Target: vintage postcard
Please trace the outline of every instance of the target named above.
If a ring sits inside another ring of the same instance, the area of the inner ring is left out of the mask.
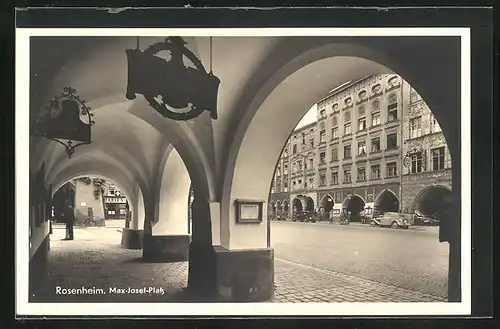
[[[468,28],[216,28],[18,28],[16,32],[16,306],[18,315],[49,316],[53,315],[166,316],[204,315],[245,316],[303,315],[356,316],[466,315],[471,313],[471,255],[470,36]]]

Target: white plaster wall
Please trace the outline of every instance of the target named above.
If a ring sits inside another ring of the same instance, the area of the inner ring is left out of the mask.
[[[103,206],[102,197],[100,193],[97,199],[94,196],[94,185],[92,181],[89,185],[85,184],[87,183],[77,180],[75,182],[75,216],[79,217],[88,215],[88,208],[92,207],[94,218],[104,218],[104,210]]]
[[[37,227],[32,230],[32,235],[30,240],[29,257],[31,261],[31,259],[42,243],[47,235],[49,234],[49,222],[46,222],[41,224]]]
[[[137,211],[134,213],[135,215],[132,222],[131,229],[137,230],[139,229],[143,229],[144,227],[145,215],[145,211],[143,195],[141,191],[139,190],[137,201]]]
[[[189,190],[191,182],[187,169],[177,150],[173,149],[170,153],[166,162],[163,174],[159,196],[159,206],[158,221],[152,226],[152,235],[188,235],[188,204]]]

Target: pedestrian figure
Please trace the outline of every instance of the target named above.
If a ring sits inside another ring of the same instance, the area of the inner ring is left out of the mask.
[[[66,237],[62,240],[73,240],[74,238],[74,233],[73,233],[75,218],[73,206],[70,204],[65,207],[64,216],[64,217],[66,224]]]

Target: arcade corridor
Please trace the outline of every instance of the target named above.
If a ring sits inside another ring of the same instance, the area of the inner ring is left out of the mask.
[[[436,230],[414,231],[375,230],[365,227],[344,227],[285,222],[272,224],[273,246],[276,250],[275,267],[275,295],[269,302],[403,302],[444,301],[446,294],[446,270],[447,252],[437,243],[427,243],[435,238]],[[125,249],[119,245],[121,225],[114,225],[104,228],[75,229],[75,241],[60,241],[64,233],[64,226],[56,224],[51,237],[51,251],[49,265],[49,282],[45,286],[44,297],[38,301],[55,302],[83,301],[88,302],[191,302],[182,289],[187,286],[187,262],[167,263],[148,263],[140,260],[142,251]],[[384,248],[380,248],[379,252],[369,251],[364,247],[354,248],[357,239],[369,237],[375,242],[380,239],[391,240],[396,247],[403,243],[418,243],[423,249],[406,258],[408,250],[397,247],[391,257],[384,257]],[[158,294],[119,294],[55,295],[56,287],[66,288],[100,288],[108,290],[113,287],[120,289],[151,287],[158,289]],[[304,245],[295,245],[293,237],[302,234]],[[424,257],[433,262],[432,266],[421,266]],[[347,245],[346,252],[339,254],[338,244]],[[331,239],[310,239],[318,234]],[[406,263],[411,257],[413,266]]]

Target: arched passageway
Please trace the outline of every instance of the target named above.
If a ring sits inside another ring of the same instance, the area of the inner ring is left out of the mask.
[[[392,191],[388,189],[385,189],[379,193],[375,199],[374,206],[373,214],[375,215],[382,214],[386,212],[399,212],[400,208],[400,204],[398,199]]]
[[[302,202],[298,198],[294,198],[292,202],[292,209],[294,213],[297,212],[299,212],[303,210]]]
[[[67,182],[67,183],[60,187],[54,194],[52,200],[53,207],[52,212],[52,221],[57,222],[63,222],[64,210],[69,204],[74,210],[75,204],[75,186],[71,182]]]
[[[313,212],[315,210],[315,206],[314,201],[311,197],[307,197],[305,201],[306,203],[305,211],[308,211]]]
[[[355,194],[351,194],[346,197],[346,198],[343,203],[343,210],[345,214],[349,216],[351,222],[360,222],[361,220],[361,212],[364,210],[365,202],[359,195]]]
[[[287,200],[284,200],[283,203],[283,211],[285,216],[287,217],[288,215],[289,209],[289,205]]]
[[[331,215],[334,205],[334,200],[332,196],[328,194],[324,195],[320,203],[320,210],[319,212],[320,220],[328,220]]]
[[[265,247],[265,225],[237,225],[234,200],[241,199],[265,200],[269,192],[270,182],[280,149],[293,127],[304,113],[299,113],[326,94],[336,84],[368,75],[398,71],[413,84],[425,98],[429,97],[429,105],[438,111],[436,117],[444,118],[448,112],[459,108],[454,96],[459,79],[455,71],[459,61],[455,55],[446,51],[450,44],[442,41],[428,47],[419,47],[417,42],[407,42],[362,38],[279,38],[273,39],[255,38],[257,44],[254,59],[245,69],[236,70],[230,65],[219,65],[224,88],[221,88],[221,120],[212,125],[201,118],[191,126],[198,128],[188,132],[198,139],[193,145],[198,147],[194,153],[201,149],[207,149],[209,162],[203,154],[196,157],[198,166],[190,165],[190,174],[198,170],[199,177],[192,177],[194,185],[198,179],[217,171],[206,163],[213,163],[220,167],[221,179],[211,189],[218,191],[203,196],[196,189],[196,198],[205,204],[200,205],[200,218],[213,218],[212,230],[208,226],[209,237],[204,241],[205,245],[212,245],[212,233],[214,237],[214,244],[236,251],[257,249]],[[139,181],[147,208],[148,221],[156,221],[155,198],[148,192],[156,189],[154,185],[158,144],[164,136],[135,123],[129,114],[121,115],[129,109],[123,108],[102,116],[125,132],[124,126],[133,128],[125,131],[141,132],[129,140],[121,140],[120,131],[114,130],[117,139],[108,138],[108,127],[102,129],[101,140],[109,140],[108,147],[100,151],[104,153],[112,150],[117,140],[133,152],[123,153],[125,147],[110,155],[128,173],[132,181]],[[77,89],[96,98],[89,89],[98,89],[101,95],[112,91],[95,87],[88,79],[96,80],[96,75],[84,74],[86,66],[78,66],[78,70],[66,74],[78,80]],[[122,86],[113,79],[118,76],[124,80],[122,67],[125,63],[117,61],[117,69],[112,71],[102,70],[108,79],[102,85],[117,87],[121,96]],[[445,121],[442,127],[448,138],[459,140],[459,134],[453,124]],[[98,50],[91,68],[102,68],[99,64],[111,62],[101,58],[124,58],[115,56],[103,57],[105,51]],[[233,50],[241,49],[241,54],[249,53],[236,38],[228,38]],[[219,50],[220,56],[216,56],[216,62],[223,63],[229,59],[224,54],[234,57],[234,52]],[[229,92],[226,86],[233,86],[232,81],[242,81],[239,93]],[[455,159],[460,159],[460,151],[455,143],[450,149]],[[150,115],[149,125],[153,128],[154,121],[162,122],[158,116]],[[307,210],[314,211],[314,202],[311,198],[305,205]],[[71,80],[63,77],[57,82],[74,86]],[[255,148],[259,145],[266,145],[256,157]],[[288,115],[281,115],[276,109],[285,109]],[[184,192],[182,206],[185,212],[185,199],[188,194]],[[94,142],[88,149],[104,145]],[[460,172],[460,166],[453,164],[453,170]],[[259,167],[259,175],[250,176]],[[350,203],[346,208],[359,209]],[[124,47],[116,47],[122,55]],[[213,208],[209,209],[208,201],[213,202]],[[248,184],[248,176],[252,179],[252,184]],[[261,129],[271,125],[273,129]],[[122,121],[116,125],[117,117]],[[133,43],[133,37],[126,41]],[[89,156],[90,162],[96,158]],[[184,145],[187,153],[190,148]],[[272,260],[267,265],[272,267]],[[442,72],[450,74],[436,74]]]
[[[440,215],[445,211],[449,211],[450,207],[452,207],[452,193],[450,189],[446,187],[437,185],[426,188],[419,193],[415,199],[412,208],[412,212],[418,211],[427,216],[431,216],[439,219]]]

